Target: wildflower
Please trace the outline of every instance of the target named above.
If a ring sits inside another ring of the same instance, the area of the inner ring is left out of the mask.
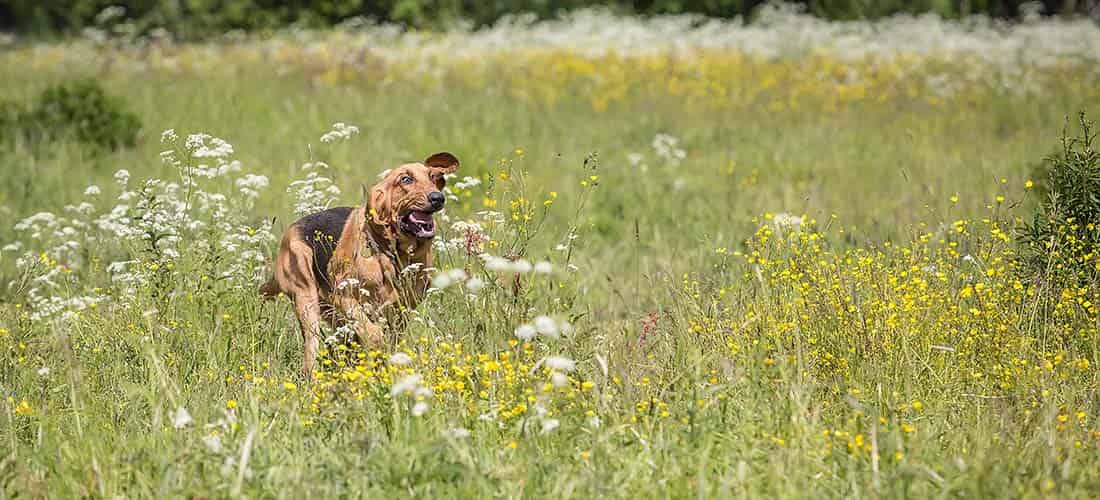
[[[542,420],[541,431],[542,434],[547,434],[555,430],[560,426],[560,421],[556,419],[552,418]]]
[[[42,377],[46,377],[48,376],[50,372],[50,368],[46,366],[43,366],[37,370],[37,374]]]
[[[216,453],[220,453],[222,449],[221,440],[219,436],[215,435],[209,435],[202,438],[204,444],[211,452]]]
[[[468,429],[461,427],[455,427],[446,431],[446,435],[456,439],[464,439],[470,436],[470,432]]]
[[[566,372],[572,372],[575,368],[575,362],[567,357],[557,356],[549,356],[544,358],[543,362],[545,366],[551,369]]]
[[[548,316],[540,315],[534,319],[534,327],[538,333],[551,338],[558,338],[559,334],[559,327],[556,321]]]
[[[238,404],[236,400],[231,399],[226,402],[226,408],[231,410],[237,408]]]
[[[401,352],[397,352],[390,356],[389,363],[400,366],[405,366],[411,364],[413,360],[407,353]]]
[[[565,387],[568,383],[568,377],[564,374],[558,371],[554,371],[551,375],[551,384],[555,387]]]
[[[485,287],[485,282],[481,279],[477,277],[472,278],[468,279],[465,286],[471,292],[475,293],[479,291]]]
[[[512,269],[512,265],[511,262],[503,258],[493,256],[489,256],[486,260],[485,265],[486,269],[496,272],[504,272]]]
[[[297,385],[291,382],[285,382],[283,385],[284,389],[288,391],[294,391],[297,389]]]
[[[417,374],[411,374],[413,375],[408,375],[402,378],[393,384],[390,392],[391,396],[395,396],[406,393],[414,393],[420,386],[421,377]]]
[[[411,414],[418,417],[426,413],[429,407],[427,403],[421,401],[414,404],[411,410]]]
[[[98,196],[101,192],[100,188],[95,185],[90,185],[84,190],[84,195],[90,197]]]
[[[327,132],[321,136],[320,141],[324,143],[334,142],[340,140],[347,140],[359,133],[359,128],[353,125],[348,125],[342,122],[338,122],[333,124],[331,131]]]
[[[531,340],[536,336],[537,332],[536,328],[529,324],[523,324],[516,328],[514,333],[516,337],[522,340],[527,341]]]
[[[193,419],[187,410],[182,406],[177,408],[172,417],[172,424],[175,429],[181,429],[192,423]]]
[[[34,413],[34,409],[33,408],[26,399],[22,399],[16,407],[15,410],[18,415],[24,416],[28,416]]]
[[[433,280],[433,286],[440,289],[446,288],[452,284],[461,282],[467,279],[467,275],[465,271],[461,269],[453,269],[445,272],[437,274]]]

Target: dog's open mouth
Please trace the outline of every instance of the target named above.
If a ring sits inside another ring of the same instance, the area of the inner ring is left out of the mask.
[[[418,238],[432,238],[435,234],[435,226],[433,217],[430,212],[413,210],[401,217],[400,222],[401,230]]]

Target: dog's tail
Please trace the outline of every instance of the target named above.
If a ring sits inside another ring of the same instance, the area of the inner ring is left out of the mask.
[[[282,291],[282,290],[274,276],[259,288],[260,295],[266,300],[271,300],[277,297]]]

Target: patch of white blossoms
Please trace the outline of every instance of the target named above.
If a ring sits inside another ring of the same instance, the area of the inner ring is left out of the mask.
[[[320,141],[324,143],[329,143],[343,140],[347,140],[359,133],[359,128],[353,125],[349,125],[342,122],[333,123],[332,129],[321,136]]]
[[[161,138],[169,148],[160,154],[162,161],[176,170],[179,181],[153,178],[134,183],[128,170],[118,170],[114,176],[119,194],[112,200],[104,198],[104,189],[94,184],[85,188],[82,202],[64,207],[59,213],[39,212],[20,221],[13,227],[21,239],[5,246],[3,251],[22,252],[16,264],[25,271],[29,284],[27,295],[31,321],[69,319],[108,301],[128,301],[141,286],[151,286],[158,273],[170,272],[179,261],[192,257],[194,262],[212,259],[216,264],[204,269],[208,276],[232,287],[251,287],[264,270],[267,244],[274,239],[269,221],[255,221],[247,216],[260,192],[269,185],[266,176],[250,174],[238,175],[242,165],[231,157],[234,148],[227,141],[207,134],[192,134],[182,141],[174,130],[166,130]],[[77,279],[81,273],[106,272],[115,290],[87,287],[96,279]],[[90,261],[105,262],[102,266],[88,266]]]
[[[295,199],[295,215],[302,216],[324,210],[334,204],[341,191],[324,172],[330,168],[325,162],[309,162],[302,165],[301,170],[306,173],[305,177],[291,182],[287,190]]]

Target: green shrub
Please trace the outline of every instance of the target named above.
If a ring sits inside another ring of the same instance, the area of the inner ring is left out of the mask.
[[[1061,151],[1047,158],[1035,168],[1033,173],[1036,183],[1033,193],[1038,199],[1038,210],[1031,223],[1024,226],[1022,237],[1022,256],[1027,259],[1036,278],[1045,282],[1072,286],[1096,282],[1100,247],[1100,154],[1093,147],[1096,136],[1093,125],[1082,112],[1079,117],[1080,135],[1071,137],[1064,131]]]
[[[141,125],[138,116],[127,110],[121,99],[107,95],[96,81],[88,79],[65,82],[48,88],[34,101],[29,109],[23,112],[15,111],[14,124],[9,129],[18,129],[33,141],[47,140],[65,136],[71,136],[82,142],[112,149],[120,147],[133,145]],[[4,119],[0,118],[1,126]]]

